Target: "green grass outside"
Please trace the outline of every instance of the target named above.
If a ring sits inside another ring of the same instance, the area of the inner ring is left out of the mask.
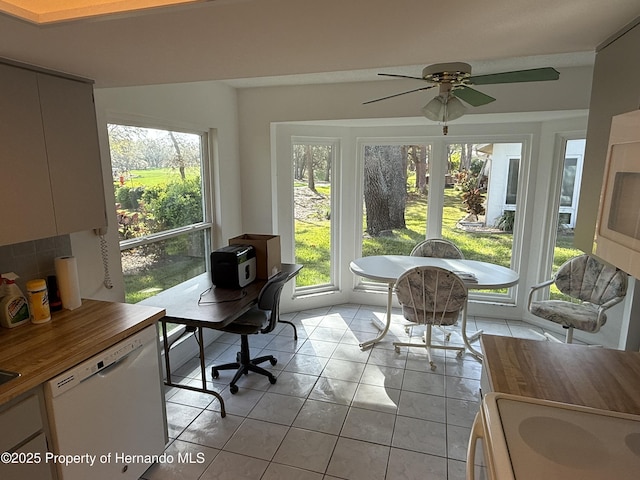
[[[513,237],[512,233],[476,233],[466,232],[456,227],[457,222],[467,214],[460,199],[460,191],[450,188],[445,190],[443,217],[442,236],[458,245],[467,259],[484,261],[508,267],[511,263]],[[306,265],[296,280],[297,287],[323,284],[330,282],[330,247],[329,242],[330,220],[324,219],[313,223],[297,221],[295,225],[296,261]],[[406,228],[392,231],[394,235],[374,238],[364,235],[362,243],[362,256],[387,254],[401,254],[408,255],[416,244],[425,238],[426,224],[427,200],[425,196],[411,194],[408,199],[405,214]],[[568,259],[582,252],[572,247],[573,236],[564,234],[558,236],[555,250],[553,272]],[[552,287],[552,295],[555,299],[561,294]]]
[[[142,186],[151,187],[166,184],[172,181],[180,179],[180,171],[176,168],[154,168],[156,169],[130,170],[125,176],[125,186],[132,188]],[[200,175],[200,171],[199,167],[189,167],[185,169],[186,178],[193,178]],[[119,181],[115,181],[114,185],[118,186],[120,185]]]
[[[458,245],[468,259],[485,261],[505,266],[510,266],[513,237],[511,233],[469,233],[456,228],[456,223],[465,216],[458,189],[445,189],[442,236]],[[330,283],[330,221],[328,213],[310,221],[295,221],[296,261],[306,265],[295,280],[298,287]],[[409,254],[415,244],[425,238],[427,203],[426,196],[410,194],[405,211],[406,228],[392,231],[394,235],[374,238],[363,235],[362,256],[385,254]],[[202,272],[202,261],[185,259],[181,261],[159,262],[142,273],[125,276],[126,302],[135,303]],[[158,185],[180,176],[177,169],[132,170],[126,184],[131,187],[140,185],[149,186]],[[572,235],[559,235],[556,246],[553,272],[565,261],[581,252],[572,247]],[[330,185],[317,185],[318,193],[330,195]],[[197,168],[191,168],[187,175],[199,175]],[[551,291],[556,297],[558,292]]]

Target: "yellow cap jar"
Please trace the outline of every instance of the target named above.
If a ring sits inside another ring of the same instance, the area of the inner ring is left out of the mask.
[[[35,279],[27,282],[26,286],[31,322],[35,324],[45,323],[51,320],[50,310],[48,296],[47,286],[44,279]]]

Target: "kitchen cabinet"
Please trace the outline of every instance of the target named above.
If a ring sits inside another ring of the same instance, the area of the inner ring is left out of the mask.
[[[47,439],[44,426],[46,422],[43,417],[42,388],[37,388],[0,407],[0,431],[4,433],[0,437],[0,452],[11,457],[11,462],[4,458],[0,463],[0,477],[4,480],[27,480],[36,479],[49,480],[53,478],[51,464],[46,458],[47,446]]]
[[[0,189],[0,245],[4,245],[102,227],[106,226],[106,210],[92,84],[83,80],[31,69],[21,65],[0,63],[0,164],[5,182]]]

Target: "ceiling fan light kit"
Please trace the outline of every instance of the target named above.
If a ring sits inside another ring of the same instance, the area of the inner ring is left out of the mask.
[[[424,116],[430,120],[438,122],[443,124],[443,134],[447,134],[447,122],[462,117],[466,111],[466,108],[460,100],[451,94],[445,95],[438,95],[424,106],[421,110]]]
[[[462,117],[466,111],[463,101],[474,107],[485,105],[492,102],[496,99],[471,87],[471,85],[481,85],[555,80],[559,79],[559,73],[553,67],[548,67],[476,76],[471,76],[471,65],[461,62],[454,62],[430,65],[424,68],[421,77],[393,74],[382,74],[378,75],[400,78],[406,78],[427,81],[430,85],[368,101],[363,104],[373,103],[406,94],[428,89],[440,85],[439,95],[426,104],[421,110],[424,116],[429,119],[443,124],[443,134],[446,135],[448,131],[447,122]]]

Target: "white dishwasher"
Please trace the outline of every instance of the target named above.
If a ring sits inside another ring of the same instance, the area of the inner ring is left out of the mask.
[[[159,365],[158,335],[156,326],[150,326],[51,380],[45,384],[45,396],[53,443],[53,455],[47,460],[56,464],[59,480],[100,480],[137,479],[154,462],[154,458],[162,454],[167,442],[167,433],[163,389]]]

